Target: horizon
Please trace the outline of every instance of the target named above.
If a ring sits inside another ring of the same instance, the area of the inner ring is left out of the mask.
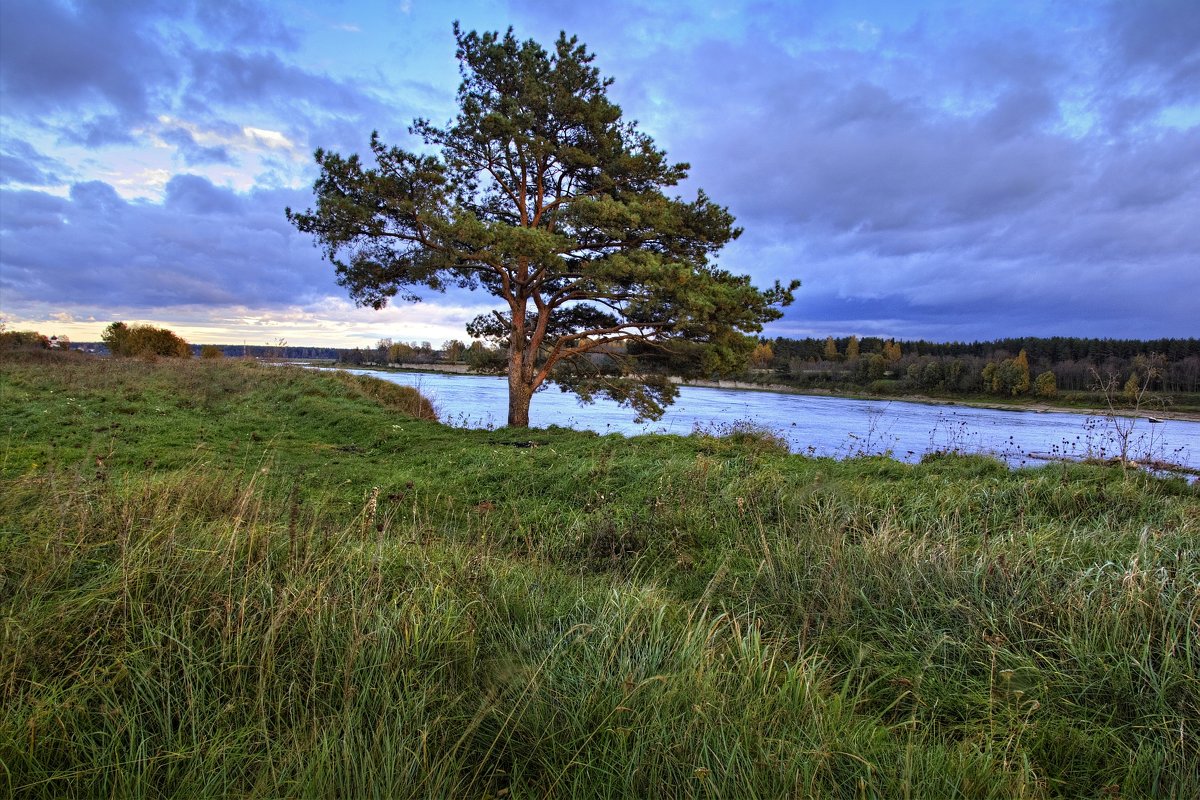
[[[243,341],[252,346],[369,347],[379,339],[470,342],[464,324],[496,304],[485,292],[424,293],[424,302],[390,304],[383,312],[355,307],[310,239],[290,226],[282,209],[312,206],[313,149],[364,154],[373,128],[392,146],[415,147],[406,127],[418,116],[440,123],[454,115],[458,75],[451,29],[505,30],[549,46],[561,29],[587,45],[601,74],[615,79],[609,95],[670,158],[693,165],[680,194],[702,189],[732,212],[746,233],[722,252],[718,265],[763,284],[801,278],[795,304],[760,334],[766,338],[876,337],[958,344],[1013,338],[1187,339],[1199,335],[1194,307],[1200,284],[1200,80],[1200,8],[1194,2],[1034,4],[871,1],[826,7],[782,1],[698,6],[653,0],[614,0],[582,8],[547,9],[525,1],[455,3],[451,12],[408,2],[349,2],[327,10],[267,0],[166,11],[152,7],[15,0],[0,6],[0,316],[7,327],[95,343],[112,320],[170,328],[189,342]]]
[[[1116,337],[1026,336],[1005,336],[988,339],[937,341],[924,339],[906,339],[884,336],[858,336],[854,333],[843,336],[819,335],[796,337],[759,337],[769,344],[778,339],[790,339],[794,341],[823,341],[831,337],[838,343],[855,336],[862,343],[868,340],[893,341],[899,345],[924,344],[949,347],[957,346],[968,347],[995,345],[1017,341],[1048,341],[1056,339],[1125,343],[1134,342],[1144,344],[1161,341],[1184,342],[1200,342],[1200,337],[1155,337],[1144,339]],[[369,350],[378,349],[380,339],[371,344],[342,347],[301,342],[285,341],[281,344],[277,342],[211,342],[193,341],[181,336],[191,348],[216,347],[225,349],[252,348],[288,349],[295,348],[348,350]],[[441,351],[451,339],[439,343],[429,340],[386,337],[393,343],[404,344],[414,347],[420,347],[427,343],[434,352]],[[101,338],[91,339],[77,339],[67,336],[70,347],[86,345],[106,345]],[[49,338],[65,338],[38,331]],[[457,339],[461,343],[469,346],[470,342],[466,339]]]

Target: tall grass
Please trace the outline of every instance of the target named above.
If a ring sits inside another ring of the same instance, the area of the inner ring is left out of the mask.
[[[1191,797],[1200,795],[1200,553],[1200,499],[1189,485],[1083,466],[1016,472],[982,458],[944,457],[916,467],[873,457],[842,462],[791,457],[751,437],[603,437],[566,431],[455,431],[395,413],[340,377],[244,365],[51,363],[3,365],[0,402],[9,421],[0,453],[0,617],[0,785],[12,796],[642,797]]]

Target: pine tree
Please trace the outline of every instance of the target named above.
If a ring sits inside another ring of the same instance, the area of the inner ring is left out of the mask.
[[[498,308],[467,325],[467,333],[504,349],[507,363],[510,427],[528,427],[530,398],[549,381],[587,401],[601,395],[630,406],[642,417],[657,418],[678,393],[666,375],[646,368],[651,355],[668,356],[677,375],[731,374],[743,370],[763,324],[780,317],[799,281],[761,290],[713,262],[720,250],[740,234],[731,214],[701,191],[690,201],[665,193],[687,178],[689,164],[673,163],[606,95],[612,80],[601,76],[585,46],[563,33],[549,51],[533,40],[519,42],[513,34],[467,32],[454,28],[461,75],[457,117],[443,128],[419,118],[410,130],[423,144],[410,152],[370,138],[375,168],[352,156],[317,150],[316,210],[288,212],[289,221],[316,238],[355,302],[380,309],[395,297],[414,302],[417,289],[478,288],[498,298]]]

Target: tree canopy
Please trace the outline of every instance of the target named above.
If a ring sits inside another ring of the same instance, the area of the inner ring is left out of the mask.
[[[190,345],[172,331],[147,325],[136,325],[130,326],[118,320],[107,326],[102,334],[102,340],[114,356],[129,356],[146,357],[157,356],[190,358],[192,354]]]
[[[355,302],[378,309],[395,297],[415,302],[418,289],[479,288],[502,300],[502,307],[469,323],[467,332],[505,348],[509,389],[509,426],[527,426],[530,397],[549,381],[588,400],[602,395],[632,407],[642,417],[657,418],[677,394],[663,369],[679,374],[722,374],[742,368],[757,343],[750,335],[780,316],[798,282],[761,289],[714,263],[715,254],[740,234],[731,214],[701,191],[690,201],[664,194],[687,176],[689,164],[674,163],[606,97],[612,79],[602,78],[585,46],[562,33],[550,52],[533,40],[520,42],[512,34],[464,32],[454,25],[461,75],[458,116],[443,128],[418,118],[409,131],[425,145],[418,153],[385,145],[376,132],[369,141],[375,164],[317,149],[316,209],[286,213],[294,225],[314,236]]]

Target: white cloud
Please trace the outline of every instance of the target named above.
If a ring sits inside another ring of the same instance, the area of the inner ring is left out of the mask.
[[[153,167],[147,167],[131,172],[110,172],[105,175],[111,178],[111,183],[121,196],[127,199],[151,196],[159,196],[174,173],[170,169]]]
[[[245,137],[251,141],[273,149],[283,149],[290,150],[296,147],[282,132],[246,126],[242,130]]]

